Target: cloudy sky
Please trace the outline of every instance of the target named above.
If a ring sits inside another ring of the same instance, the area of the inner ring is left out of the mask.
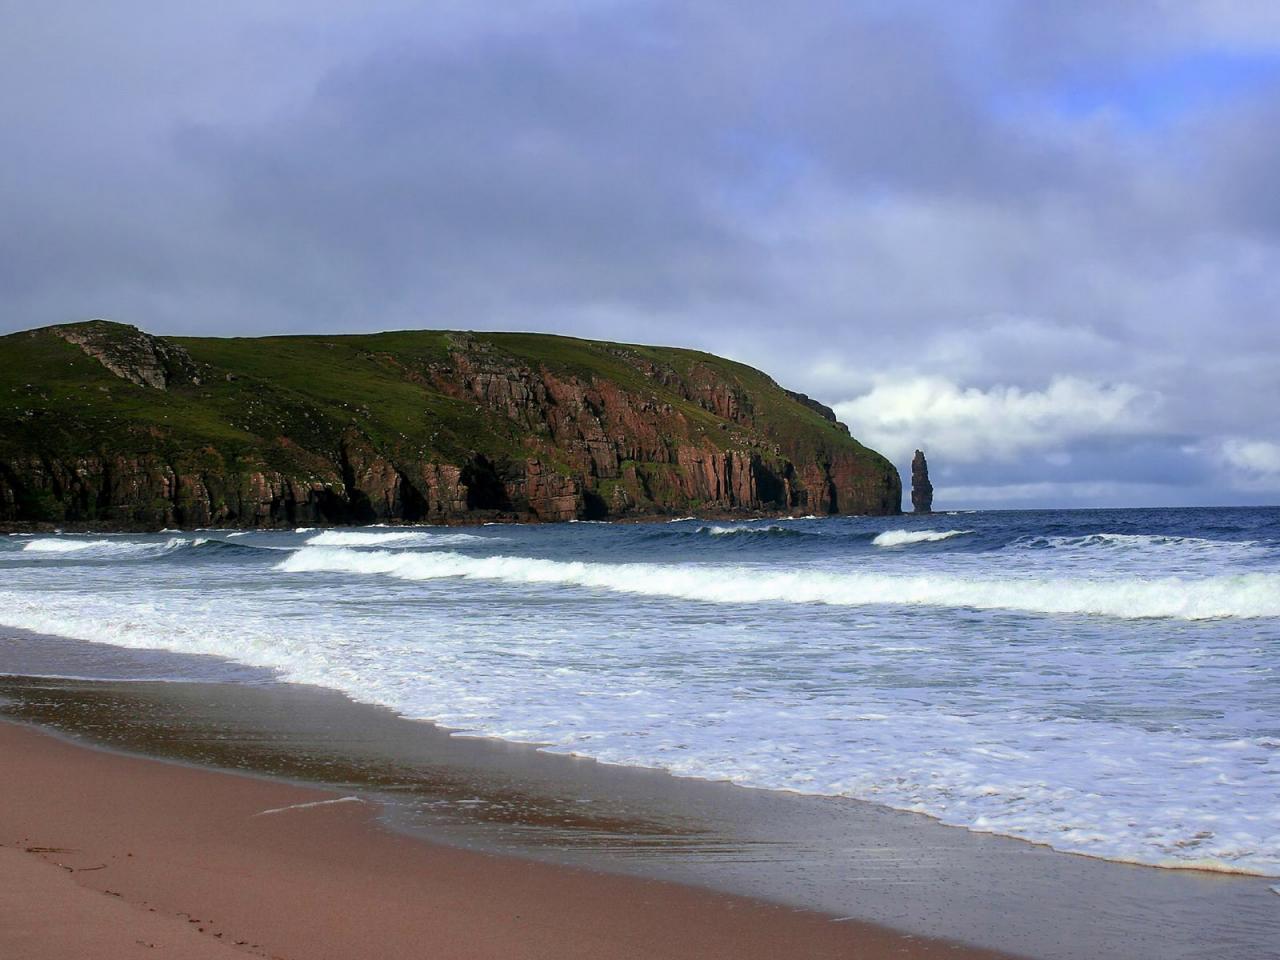
[[[699,347],[749,362],[834,406],[856,435],[906,465],[916,445],[929,451],[940,507],[1280,503],[1280,4],[1255,0],[1040,0],[735,2],[299,0],[85,4],[82,0],[0,0],[0,332],[102,315],[161,333],[240,334],[434,327],[537,330]]]

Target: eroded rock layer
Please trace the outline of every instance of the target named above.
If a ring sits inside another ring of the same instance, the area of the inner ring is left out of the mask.
[[[901,482],[892,464],[852,438],[827,407],[781,388],[758,370],[695,351],[623,345],[534,334],[476,334],[424,331],[364,335],[233,339],[156,337],[120,323],[93,321],[0,337],[0,522],[8,525],[66,523],[135,528],[363,523],[383,521],[454,523],[496,519],[542,520],[607,519],[696,513],[711,515],[897,513]]]

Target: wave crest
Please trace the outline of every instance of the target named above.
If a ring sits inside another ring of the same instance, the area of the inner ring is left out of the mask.
[[[472,542],[485,542],[502,539],[458,532],[448,532],[421,530],[368,531],[364,530],[327,530],[309,537],[305,543],[310,546],[358,547],[373,546],[423,546],[460,544]]]
[[[20,549],[23,554],[45,554],[51,558],[66,557],[70,559],[78,557],[95,558],[168,553],[181,548],[201,545],[209,541],[205,538],[172,537],[164,541],[135,541],[119,539],[76,540],[59,537],[50,537],[26,541]]]
[[[1019,537],[1008,545],[1013,548],[1039,550],[1049,549],[1080,550],[1095,548],[1142,551],[1157,550],[1171,550],[1249,552],[1263,545],[1257,540],[1217,540],[1188,536],[1141,534],[1122,534],[1101,532],[1083,535],[1067,536],[1036,535]]]
[[[731,526],[710,525],[697,528],[696,533],[700,535],[721,536],[785,536],[792,537],[805,535],[800,531],[794,530],[775,525],[761,526]]]
[[[907,545],[924,542],[937,542],[972,533],[972,530],[949,530],[945,531],[929,530],[919,530],[911,531],[903,529],[884,531],[873,538],[872,544],[876,546],[889,547]]]
[[[772,602],[843,606],[913,605],[1006,610],[1036,614],[1099,615],[1128,619],[1198,619],[1280,617],[1280,574],[1254,573],[1198,579],[1166,578],[1160,579],[1124,578],[1102,581],[1079,579],[978,579],[952,575],[902,576],[868,573],[831,573],[716,565],[567,562],[515,556],[471,557],[447,551],[425,554],[306,547],[275,566],[281,573],[324,572],[385,575],[412,582],[456,578],[517,584],[575,586],[629,594],[707,602],[742,604]]]

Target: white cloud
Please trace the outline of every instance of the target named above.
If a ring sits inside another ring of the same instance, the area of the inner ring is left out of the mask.
[[[1073,377],[1056,377],[1042,390],[1026,390],[1012,386],[996,386],[988,389],[966,388],[948,379],[934,376],[917,376],[901,379],[881,379],[864,395],[835,405],[836,413],[860,439],[898,461],[908,457],[917,446],[954,464],[1011,459],[1031,453],[1056,453],[1076,439],[1106,435],[1136,434],[1152,429],[1160,396],[1128,383],[1108,385]]]
[[[1181,487],[1154,484],[1101,481],[1046,482],[1029,483],[949,486],[942,489],[934,507],[941,510],[953,508],[978,507],[1060,507],[1102,503],[1113,505],[1138,506],[1178,505],[1186,502],[1186,493]]]
[[[1232,473],[1230,482],[1233,487],[1242,490],[1265,491],[1280,490],[1280,444],[1268,441],[1236,437],[1229,437],[1222,441],[1218,450],[1218,458]]]
[[[876,360],[893,358],[894,378],[938,373],[979,387],[994,383],[1021,386],[1042,384],[1053,374],[1065,375],[1071,371],[1092,371],[1096,379],[1107,379],[1109,374],[1121,370],[1138,372],[1141,358],[1135,359],[1122,340],[1082,324],[1069,324],[1038,317],[996,314],[967,321],[956,319],[942,328],[922,334],[912,348],[909,361],[903,362],[900,335],[875,344],[866,335],[861,339],[856,361],[836,343],[790,377],[824,398],[847,396],[869,390],[884,374],[873,366]],[[767,369],[777,369],[776,344],[762,344],[758,356],[750,358]]]

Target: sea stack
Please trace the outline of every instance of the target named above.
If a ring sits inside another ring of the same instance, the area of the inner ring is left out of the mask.
[[[912,475],[911,498],[914,514],[927,514],[932,512],[933,487],[929,479],[927,461],[923,451],[916,449],[912,464]]]

